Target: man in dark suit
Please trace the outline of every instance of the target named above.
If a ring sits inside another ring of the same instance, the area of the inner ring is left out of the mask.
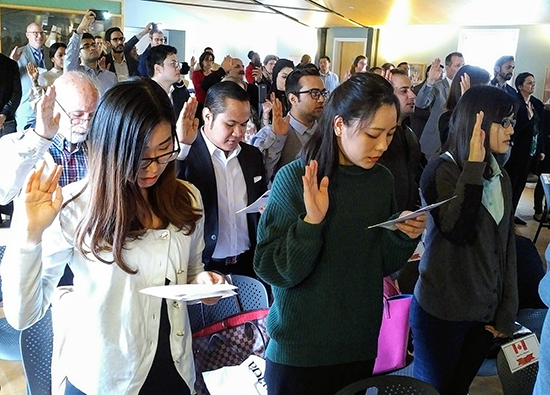
[[[22,93],[21,102],[16,112],[17,126],[18,130],[22,130],[33,125],[35,121],[35,113],[30,104],[29,99],[29,92],[32,86],[32,82],[30,77],[27,73],[26,67],[28,63],[32,63],[39,68],[40,72],[49,70],[52,66],[49,56],[47,56],[48,50],[44,45],[45,39],[45,34],[41,26],[35,23],[30,23],[26,29],[26,36],[28,40],[28,44],[20,48],[14,48],[10,57],[18,63]]]
[[[262,156],[258,149],[242,142],[250,115],[250,106],[247,93],[238,85],[227,80],[212,86],[207,93],[203,113],[204,124],[191,145],[183,145],[178,164],[178,177],[190,181],[200,190],[203,200],[205,220],[204,232],[205,246],[203,257],[207,270],[217,270],[223,273],[241,274],[255,277],[253,269],[253,259],[259,213],[245,214],[236,212],[254,202],[266,191],[265,171]],[[181,135],[182,143],[190,143],[194,136],[183,140]]]
[[[182,77],[180,72],[181,68],[181,64],[178,60],[177,55],[177,49],[169,45],[160,45],[151,48],[146,57],[146,64],[149,77],[156,82],[165,90],[172,102],[174,109],[176,119],[177,119],[184,105],[188,100],[190,95],[185,85],[182,81]]]
[[[0,70],[2,70],[2,78],[0,78],[0,137],[5,134],[11,133],[16,131],[15,120],[15,113],[20,103],[22,94],[20,77],[17,63],[6,56],[0,53]]]

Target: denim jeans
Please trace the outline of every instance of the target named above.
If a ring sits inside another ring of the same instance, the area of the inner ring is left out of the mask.
[[[450,321],[442,320],[426,312],[419,304],[417,300],[413,297],[410,314],[410,322],[413,336],[414,354],[414,377],[428,383],[437,389],[441,395],[466,395],[475,376],[488,353],[493,341],[493,335],[484,328],[487,323],[475,321]]]

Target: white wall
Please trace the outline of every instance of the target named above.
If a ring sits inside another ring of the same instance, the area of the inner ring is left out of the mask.
[[[186,31],[185,56],[181,55],[180,60],[189,60],[191,56],[198,58],[206,46],[212,47],[216,56],[216,62],[221,63],[224,55],[229,54],[234,57],[239,57],[245,65],[248,64],[247,52],[251,49],[259,53],[262,59],[266,54],[273,54],[299,61],[303,53],[308,53],[313,57],[317,51],[317,29],[306,27],[281,16],[229,11],[211,11],[194,7],[187,8],[180,6],[135,0],[124,0],[124,22],[128,37],[138,29],[143,28],[149,21],[160,22],[165,29],[182,30]],[[143,43],[148,39],[142,38]]]
[[[402,61],[407,61],[411,63],[423,63],[427,65],[436,57],[443,59],[449,52],[457,51],[460,29],[498,29],[498,26],[486,26],[423,25],[380,26],[379,56],[375,64],[380,65],[387,61],[396,64]],[[516,57],[516,64],[515,75],[521,72],[528,71],[535,75],[537,83],[535,95],[542,99],[545,71],[550,65],[550,25],[508,25],[499,27],[505,29],[519,29],[519,36]],[[468,58],[466,53],[465,60],[468,64]],[[493,44],[498,47],[498,42]],[[506,52],[501,55],[508,55]]]

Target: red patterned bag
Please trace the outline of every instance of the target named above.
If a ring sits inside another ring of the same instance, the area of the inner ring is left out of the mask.
[[[214,370],[226,366],[235,366],[240,364],[253,354],[257,355],[263,358],[266,350],[269,338],[265,326],[266,319],[269,309],[262,309],[237,314],[210,325],[198,331],[193,334],[193,351],[195,363],[196,379],[195,389],[199,395],[209,395],[202,376],[202,372]]]

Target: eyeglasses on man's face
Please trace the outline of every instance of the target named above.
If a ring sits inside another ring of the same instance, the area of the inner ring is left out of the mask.
[[[80,50],[90,50],[92,48],[96,49],[98,45],[94,42],[95,43],[89,43],[83,44]]]
[[[182,65],[181,62],[177,61],[178,60],[174,60],[169,62],[165,65],[169,65],[176,69],[181,69]]]
[[[122,42],[122,44],[125,40],[125,38],[123,37],[113,37],[109,40],[115,42]]]
[[[500,123],[501,126],[506,129],[506,128],[511,127],[509,126],[515,127],[516,123],[516,119],[506,118],[504,118]]]
[[[94,113],[77,112],[77,114],[76,115],[72,113],[67,112],[59,102],[60,101],[56,100],[55,101],[62,111],[69,119],[72,126],[74,126],[87,122],[91,121],[92,117],[93,117]],[[87,113],[88,117],[84,118],[84,117]]]
[[[150,158],[142,158],[140,164],[140,169],[144,169],[148,167],[154,162],[155,162],[160,165],[164,165],[176,159],[180,151],[180,148],[178,143],[178,147],[175,150],[159,156]]]
[[[45,32],[43,31],[30,31],[25,33],[32,34],[35,36],[41,36],[45,35]]]
[[[296,92],[297,95],[309,93],[310,97],[314,100],[318,100],[322,95],[325,99],[328,97],[329,93],[326,89],[322,89],[322,90],[315,88],[306,91],[302,91]]]

